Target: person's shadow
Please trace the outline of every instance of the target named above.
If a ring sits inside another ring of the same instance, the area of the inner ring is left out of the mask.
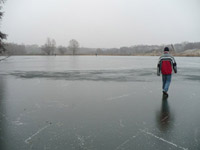
[[[160,112],[158,113],[157,122],[158,120],[158,125],[160,130],[165,132],[165,131],[169,130],[169,127],[170,129],[172,119],[170,113],[170,109],[168,103],[168,97],[164,95],[162,97],[162,102]]]

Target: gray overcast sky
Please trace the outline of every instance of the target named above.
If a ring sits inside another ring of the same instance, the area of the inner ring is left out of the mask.
[[[140,44],[164,44],[177,43],[187,41],[193,42],[200,41],[200,0],[7,0],[3,7],[3,11],[5,12],[1,25],[2,31],[8,34],[8,42],[43,45],[46,41],[46,37],[54,38],[58,45],[68,46],[69,40],[71,39],[75,39],[79,41],[81,47],[110,48],[114,47],[129,46]]]

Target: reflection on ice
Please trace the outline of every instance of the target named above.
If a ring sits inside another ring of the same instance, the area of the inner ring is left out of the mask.
[[[159,126],[162,131],[168,131],[168,130],[170,127],[172,123],[172,117],[171,119],[170,109],[168,103],[168,97],[164,95],[163,94],[162,99],[161,109],[160,112],[158,114],[158,122]]]

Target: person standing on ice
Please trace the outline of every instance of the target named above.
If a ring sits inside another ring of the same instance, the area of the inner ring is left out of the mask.
[[[162,86],[163,94],[166,96],[168,96],[168,93],[167,93],[171,82],[172,72],[173,69],[176,74],[177,72],[177,67],[176,62],[174,58],[174,57],[169,54],[169,49],[170,48],[166,47],[164,49],[164,54],[161,56],[160,56],[157,66],[157,75],[160,76],[160,71],[162,74]]]

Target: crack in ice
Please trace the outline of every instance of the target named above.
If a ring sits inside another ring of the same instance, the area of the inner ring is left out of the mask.
[[[140,129],[139,128],[140,131],[155,138],[159,140],[169,144],[177,148],[184,150],[188,150],[188,148],[185,148],[176,144],[166,140],[162,138],[155,135],[154,134],[144,130]]]
[[[107,98],[107,100],[111,101],[116,99],[120,99],[126,97],[127,97],[131,94],[125,94],[120,96]]]
[[[135,138],[137,136],[133,136],[131,137],[118,146],[115,150],[117,150],[128,143],[131,139]]]
[[[25,143],[29,144],[29,141],[32,140],[33,137],[37,136],[40,132],[44,130],[50,126],[50,124],[47,125],[40,129],[35,133],[29,137],[25,140]]]

